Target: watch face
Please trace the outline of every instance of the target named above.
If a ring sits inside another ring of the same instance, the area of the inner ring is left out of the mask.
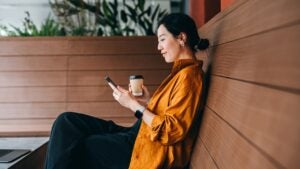
[[[135,113],[135,117],[139,119],[142,118],[143,114],[141,111],[137,110]]]

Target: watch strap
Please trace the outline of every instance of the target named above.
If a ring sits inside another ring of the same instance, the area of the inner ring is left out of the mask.
[[[143,115],[143,111],[144,112],[146,108],[141,109],[143,110],[136,110],[134,115],[136,115],[134,116],[138,119],[141,119]]]

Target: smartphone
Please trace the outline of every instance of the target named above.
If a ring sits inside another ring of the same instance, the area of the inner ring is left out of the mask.
[[[112,84],[116,89],[117,87],[117,85],[112,81],[110,77],[106,75],[104,78],[107,82],[108,83]]]

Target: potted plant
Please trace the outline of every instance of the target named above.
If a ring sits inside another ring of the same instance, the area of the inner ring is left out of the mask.
[[[155,23],[167,14],[167,11],[161,9],[159,4],[146,6],[146,0],[123,0],[121,3],[117,0],[113,0],[111,3],[106,0],[96,0],[92,3],[81,0],[60,0],[62,1],[55,0],[50,1],[51,7],[56,15],[60,23],[66,31],[70,35],[78,34],[96,36],[113,36],[117,35],[121,36],[136,35],[154,35],[156,25]]]

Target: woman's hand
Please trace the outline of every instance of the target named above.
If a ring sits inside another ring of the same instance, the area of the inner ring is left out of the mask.
[[[123,106],[130,109],[134,112],[137,110],[144,110],[143,114],[143,119],[146,123],[147,125],[151,126],[152,121],[155,115],[147,109],[145,111],[145,107],[141,105],[140,104],[136,98],[138,98],[131,95],[131,92],[119,86],[117,86],[117,88],[111,85],[110,86],[112,87],[113,91],[113,97]],[[150,95],[146,87],[143,86],[144,94],[140,99],[143,98],[142,100],[148,102]]]
[[[131,93],[127,90],[119,86],[116,87],[118,88],[113,87],[113,96],[115,99],[117,101],[123,106],[132,110],[132,111],[136,111],[137,107],[141,107],[140,106],[138,102],[135,98],[135,97],[131,95]]]
[[[143,85],[142,87],[143,91],[143,95],[141,96],[132,96],[135,97],[136,100],[145,106],[147,106],[148,103],[151,97],[150,93],[146,86]],[[129,83],[129,91],[131,94],[132,89],[131,91],[131,87]]]

